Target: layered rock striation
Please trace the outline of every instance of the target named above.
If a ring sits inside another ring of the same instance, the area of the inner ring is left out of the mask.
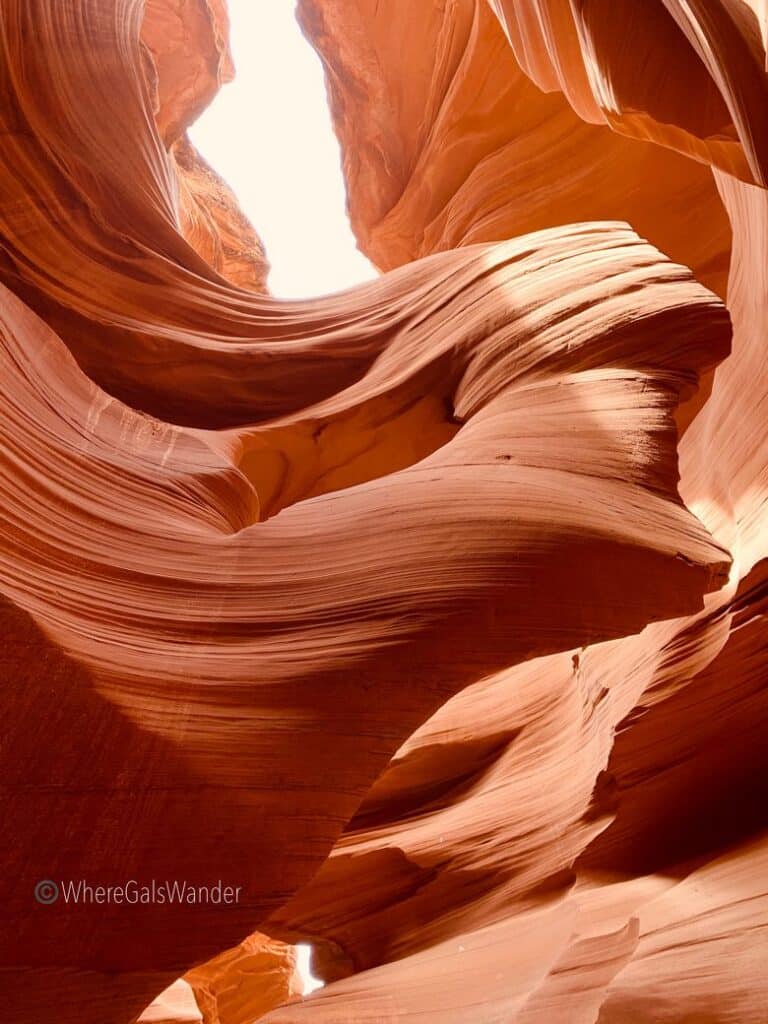
[[[638,4],[509,0],[300,0],[300,23],[324,62],[357,239],[383,276],[342,294],[291,303],[267,295],[265,252],[230,191],[187,141],[185,130],[231,74],[224,0],[5,0],[0,10],[0,362],[0,578],[3,686],[3,983],[7,1016],[19,1024],[128,1024],[132,1021],[372,1021],[764,1024],[766,1003],[766,554],[765,338],[768,316],[765,12],[755,0]],[[171,878],[240,888],[236,905],[40,905],[31,896],[38,879],[87,879],[93,886]],[[291,944],[309,940],[325,989],[301,999]]]

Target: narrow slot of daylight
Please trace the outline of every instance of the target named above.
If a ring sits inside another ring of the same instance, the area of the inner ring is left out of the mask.
[[[312,973],[311,965],[312,955],[312,948],[309,944],[301,943],[296,946],[296,970],[302,982],[303,988],[302,994],[306,997],[315,991],[324,987],[324,983]]]
[[[306,298],[341,290],[376,276],[376,270],[357,249],[346,212],[346,197],[338,142],[333,130],[321,62],[299,29],[292,0],[229,0],[232,50],[236,67],[236,81],[226,84],[189,132],[195,145],[235,191],[242,208],[263,240],[271,266],[269,288],[276,297]]]

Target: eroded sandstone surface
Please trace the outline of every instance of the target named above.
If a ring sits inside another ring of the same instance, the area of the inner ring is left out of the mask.
[[[764,1024],[768,1018],[767,512],[768,142],[767,13],[760,0],[299,0],[298,18],[324,63],[357,241],[383,275],[341,294],[287,303],[267,294],[267,255],[232,193],[184,133],[232,72],[225,0],[4,0],[0,8],[0,350],[3,871],[3,1012],[16,1024],[399,1022],[454,1024]],[[237,904],[45,905],[32,897],[38,880],[87,879],[93,886],[172,878],[241,888]],[[323,989],[302,999],[293,944],[310,941]]]

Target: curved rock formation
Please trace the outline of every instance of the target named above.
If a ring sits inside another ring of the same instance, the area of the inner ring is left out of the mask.
[[[502,239],[529,231],[581,220],[624,219],[672,258],[689,266],[704,283],[724,296],[728,266],[730,227],[709,170],[663,148],[638,144],[584,122],[559,93],[550,91],[547,77],[527,78],[485,0],[454,0],[448,5],[431,0],[419,5],[418,22],[408,0],[393,0],[384,7],[373,0],[302,0],[298,8],[304,29],[322,56],[327,72],[329,97],[343,151],[352,225],[363,251],[384,270],[430,253],[469,243]],[[531,3],[511,4],[521,19]],[[406,86],[401,70],[409,68]]]
[[[764,123],[765,23],[743,2],[620,4],[457,0],[377,5],[365,0],[302,0],[302,23],[325,61],[359,243],[387,273],[371,284],[303,303],[267,297],[263,250],[230,193],[191,148],[183,132],[229,74],[225,5],[217,0],[7,0],[0,10],[3,148],[0,152],[0,485],[4,694],[3,819],[12,823],[3,876],[5,1013],[18,1024],[127,1024],[135,1018],[237,1024],[242,1020],[521,1022],[732,1021],[761,1024],[767,977],[748,944],[765,933],[765,536],[766,450],[756,425],[766,401],[762,354],[768,305]],[[171,879],[238,889],[234,904],[35,904],[38,880],[85,879],[93,886]],[[326,989],[296,1002],[289,942],[312,940]],[[688,74],[701,88],[699,105],[684,98]]]
[[[762,513],[766,464],[754,418],[764,402],[762,338],[766,321],[765,249],[768,236],[765,192],[719,172],[716,180],[736,235],[728,299],[736,330],[734,352],[715,376],[714,394],[681,443],[682,494],[738,558],[730,584],[698,617],[649,628],[635,638],[530,663],[470,688],[451,701],[406,743],[372,790],[321,873],[275,919],[275,929],[341,945],[358,976],[330,987],[301,1010],[284,1010],[269,1019],[358,1019],[513,1020],[657,1021],[762,1021],[766,999],[761,943],[766,921],[759,843],[746,838],[765,827],[765,681]],[[554,9],[509,3],[507,11],[528,24],[524,68],[543,89],[563,88],[580,115],[593,122],[605,120],[587,109],[578,69],[591,65],[592,51],[573,50],[571,13],[557,28]],[[578,886],[561,903],[563,915],[573,911],[570,955],[539,955],[540,978],[524,983],[511,971],[504,992],[494,994],[487,978],[468,984],[487,959],[499,954],[505,966],[525,963],[518,953],[519,936],[529,937],[532,908],[567,891],[575,878]],[[658,959],[665,939],[651,939],[656,904],[679,905],[677,922],[694,916],[696,927],[679,925],[665,964]],[[427,144],[417,160],[438,161],[445,142],[440,126],[454,109],[445,101],[437,119],[419,123]],[[318,43],[330,68],[350,59],[341,17],[333,34],[318,33]],[[357,231],[363,245],[393,214],[358,205]],[[544,28],[564,79],[542,77],[541,50],[529,39]],[[690,152],[694,144],[659,128],[654,141]],[[609,65],[622,53],[614,36],[597,55]],[[336,115],[340,136],[367,121],[359,112],[355,120]],[[386,55],[387,36],[370,34],[362,40]],[[363,4],[304,4],[314,10],[361,9]],[[712,894],[697,902],[698,878],[712,878]],[[479,962],[471,956],[472,940],[489,942]],[[685,96],[684,63],[678,70],[677,96]],[[349,139],[347,161],[357,162],[358,141]],[[421,172],[408,172],[399,203]],[[448,205],[467,202],[460,189],[449,194]],[[717,61],[734,62],[722,42]],[[732,170],[745,166],[731,146]],[[367,101],[377,110],[378,92],[370,88]],[[731,30],[750,22],[746,8]],[[432,999],[436,989],[449,991],[445,1001]],[[471,44],[463,57],[479,65]],[[505,934],[504,921],[517,922],[518,929]],[[445,16],[436,4],[433,27]],[[425,40],[410,37],[414,53]],[[654,31],[655,10],[644,28]]]

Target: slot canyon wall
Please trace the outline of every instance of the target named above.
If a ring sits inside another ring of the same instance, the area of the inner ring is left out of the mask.
[[[225,0],[0,0],[0,511],[0,614],[2,618],[2,988],[5,1017],[16,1024],[304,1024],[766,1024],[768,1020],[768,530],[768,373],[768,9],[754,0],[299,0],[299,22],[323,61],[358,245],[384,273],[374,282],[331,296],[290,303],[267,294],[267,254],[226,184],[192,147],[185,131],[232,74]],[[241,888],[236,905],[44,903],[32,894],[46,878],[107,886],[166,879]],[[324,988],[303,999],[294,945],[309,941]]]

